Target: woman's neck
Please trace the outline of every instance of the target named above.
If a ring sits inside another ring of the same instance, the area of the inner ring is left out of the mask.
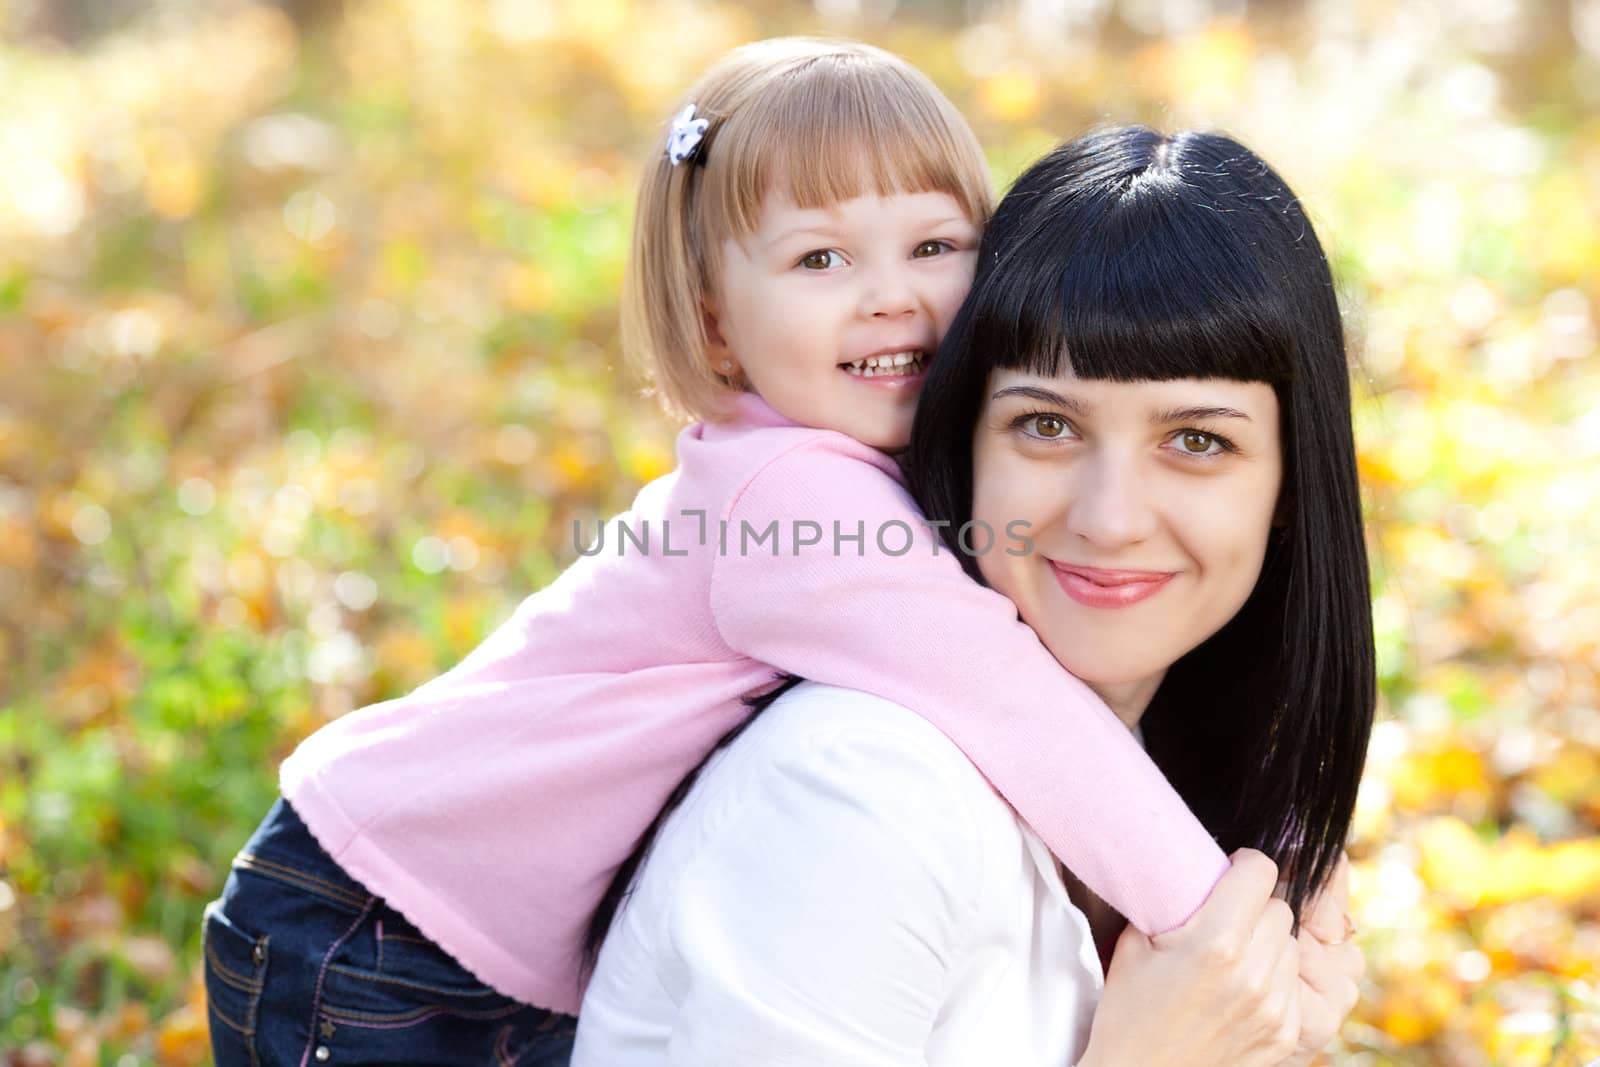
[[[1164,671],[1147,678],[1124,682],[1090,682],[1090,686],[1131,731],[1136,728],[1164,678]]]
[[[1123,916],[1091,891],[1064,866],[1058,864],[1070,899],[1087,918],[1103,969],[1109,969],[1110,961],[1116,942],[1127,922]],[[1136,729],[1164,677],[1164,670],[1149,678],[1125,682],[1094,682],[1089,685],[1131,731]]]

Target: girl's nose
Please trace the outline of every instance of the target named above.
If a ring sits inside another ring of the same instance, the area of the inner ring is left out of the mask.
[[[1137,543],[1152,535],[1156,522],[1156,513],[1149,496],[1148,475],[1132,458],[1101,452],[1073,465],[1073,478],[1068,490],[1066,525],[1071,533],[1099,547],[1114,548]]]
[[[861,309],[863,314],[874,318],[898,318],[913,315],[917,306],[916,293],[908,270],[902,265],[883,265],[865,275],[861,297]]]

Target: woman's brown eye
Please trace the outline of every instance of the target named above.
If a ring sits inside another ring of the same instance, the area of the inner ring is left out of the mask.
[[[1065,421],[1055,416],[1043,415],[1035,417],[1035,427],[1037,435],[1044,438],[1051,439],[1058,437],[1065,431]]]
[[[1192,453],[1199,454],[1210,451],[1215,441],[1211,436],[1196,432],[1187,432],[1182,437],[1182,443],[1185,450]]]

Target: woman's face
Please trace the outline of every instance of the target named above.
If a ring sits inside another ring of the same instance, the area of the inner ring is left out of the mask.
[[[1270,384],[1223,379],[1122,382],[1079,379],[1068,369],[1062,377],[1045,378],[1014,371],[994,371],[975,433],[973,520],[987,523],[996,535],[994,547],[978,560],[987,583],[1010,599],[1058,661],[1097,690],[1125,719],[1137,719],[1169,666],[1221,628],[1242,607],[1258,579],[1279,497],[1282,474],[1278,400]]]

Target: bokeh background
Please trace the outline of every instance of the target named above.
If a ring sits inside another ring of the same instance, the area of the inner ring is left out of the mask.
[[[1353,843],[1357,918],[1370,967],[1361,1004],[1330,1061],[1342,1065],[1576,1065],[1600,1054],[1600,179],[1600,1],[1552,0],[852,0],[632,3],[621,0],[185,0],[0,0],[0,1063],[16,1065],[196,1065],[207,1061],[197,959],[201,910],[274,793],[275,764],[321,722],[418,684],[455,660],[572,558],[571,520],[624,507],[638,485],[670,468],[672,430],[622,365],[615,312],[637,170],[676,95],[724,47],[779,32],[839,32],[891,47],[924,68],[973,120],[1001,186],[1056,140],[1106,120],[1228,129],[1274,161],[1306,200],[1336,263],[1356,353],[1361,456],[1374,556],[1383,704]]]

